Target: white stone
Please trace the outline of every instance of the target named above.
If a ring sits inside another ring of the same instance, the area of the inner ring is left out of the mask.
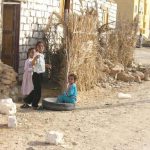
[[[39,24],[43,24],[42,18],[38,18],[38,22]]]
[[[33,21],[34,19],[33,23],[37,23],[37,17],[33,17]]]
[[[120,93],[122,92],[118,93],[118,98],[121,99],[130,99],[131,97],[131,95],[130,94]]]
[[[22,16],[21,17],[21,23],[25,23],[26,25],[27,21],[27,18]]]
[[[33,31],[38,30],[38,25],[36,24],[32,24],[31,26],[32,30],[35,30]]]
[[[34,22],[34,18],[32,17],[28,17],[27,20],[28,24],[30,24]]]
[[[25,31],[20,31],[20,38],[24,38],[25,36]],[[22,44],[22,43],[21,42],[21,44]]]
[[[9,128],[13,128],[17,127],[17,121],[16,116],[8,116],[8,126]]]
[[[20,74],[22,74],[24,71],[24,67],[19,67],[18,72]]]
[[[38,38],[39,36],[39,32],[33,32],[33,38]]]
[[[33,38],[29,38],[29,40],[28,44],[31,45],[35,45],[37,41],[37,40]]]
[[[23,10],[23,8],[27,9],[28,7],[27,1],[26,3],[21,3],[21,7]]]
[[[31,10],[28,9],[24,10],[24,12],[23,16],[28,17],[30,16],[30,11]]]
[[[44,34],[43,32],[39,32],[39,34],[38,38],[43,38]]]
[[[28,24],[24,24],[23,30],[27,31],[30,30],[30,25]]]
[[[25,30],[25,37],[27,37],[27,38],[32,36],[32,31],[31,30],[27,30],[26,32]]]
[[[15,102],[14,104],[11,98],[6,98],[8,99],[0,99],[0,112],[1,114],[12,115],[16,113],[16,107]]]
[[[19,75],[19,81],[22,81],[23,77],[23,74],[21,72]]]
[[[46,132],[45,142],[49,144],[57,145],[63,143],[63,134],[59,132],[55,131],[49,131],[51,132]]]
[[[23,29],[24,24],[22,22],[20,25],[20,31],[24,30]]]
[[[36,11],[36,16],[38,17],[42,17],[42,15],[41,11]]]
[[[24,67],[25,61],[26,60],[23,60],[19,61],[19,67]]]
[[[34,16],[35,18],[36,14],[35,10],[31,10],[31,11],[30,13],[33,18]]]
[[[47,18],[51,15],[50,14],[49,12],[45,12],[45,18]]]

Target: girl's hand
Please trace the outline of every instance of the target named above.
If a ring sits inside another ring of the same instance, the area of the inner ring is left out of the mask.
[[[39,57],[39,55],[36,55],[34,58],[36,61]]]
[[[51,69],[52,66],[49,64],[45,64],[45,67],[49,69]]]

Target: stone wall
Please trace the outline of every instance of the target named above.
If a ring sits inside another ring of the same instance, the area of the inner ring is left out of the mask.
[[[1,56],[2,46],[2,0],[0,0],[0,58],[1,60]]]
[[[73,3],[73,11],[79,14],[82,12],[80,10],[82,9],[83,10],[87,8],[87,7],[90,8],[94,8],[98,10],[98,13],[100,25],[102,25],[107,22],[104,22],[105,13],[109,14],[108,15],[108,23],[112,23],[109,26],[109,27],[114,28],[116,27],[116,23],[117,11],[117,4],[114,2],[113,2],[106,0],[99,0],[95,1],[87,0],[82,1],[82,5],[80,0],[74,0]]]
[[[43,30],[45,27],[48,21],[48,18],[53,11],[58,12],[59,12],[59,10],[60,0],[26,0],[26,2],[21,2],[21,9],[20,28],[20,32],[19,51],[19,80],[23,79],[22,78],[24,63],[26,59],[26,54],[29,47],[34,47],[37,41],[41,40],[43,37]]]

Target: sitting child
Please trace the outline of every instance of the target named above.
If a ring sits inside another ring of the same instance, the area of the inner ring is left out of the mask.
[[[76,101],[77,93],[77,88],[75,83],[77,79],[76,75],[75,74],[71,74],[68,76],[68,80],[69,84],[66,92],[63,93],[63,95],[58,96],[58,103],[73,103],[73,105]]]

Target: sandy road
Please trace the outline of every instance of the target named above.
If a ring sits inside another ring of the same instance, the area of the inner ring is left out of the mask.
[[[150,82],[143,82],[142,84],[138,84],[128,85],[126,87],[117,89],[101,89],[97,87],[88,92],[84,93],[79,93],[81,98],[77,107],[76,111],[66,112],[40,111],[28,110],[22,110],[19,108],[20,104],[17,104],[18,110],[17,117],[18,123],[18,127],[15,129],[8,129],[6,124],[7,122],[7,117],[0,115],[0,150],[65,150],[69,149],[74,150],[150,150]],[[55,130],[63,132],[65,141],[64,145],[53,146],[51,145],[46,145],[44,141],[45,139],[45,130]],[[126,99],[122,100],[117,98],[117,92],[123,92],[132,94],[132,99]],[[140,54],[138,49],[136,53],[136,58],[140,59],[145,58]],[[149,60],[148,55],[143,52],[144,56],[145,54],[147,60]]]

